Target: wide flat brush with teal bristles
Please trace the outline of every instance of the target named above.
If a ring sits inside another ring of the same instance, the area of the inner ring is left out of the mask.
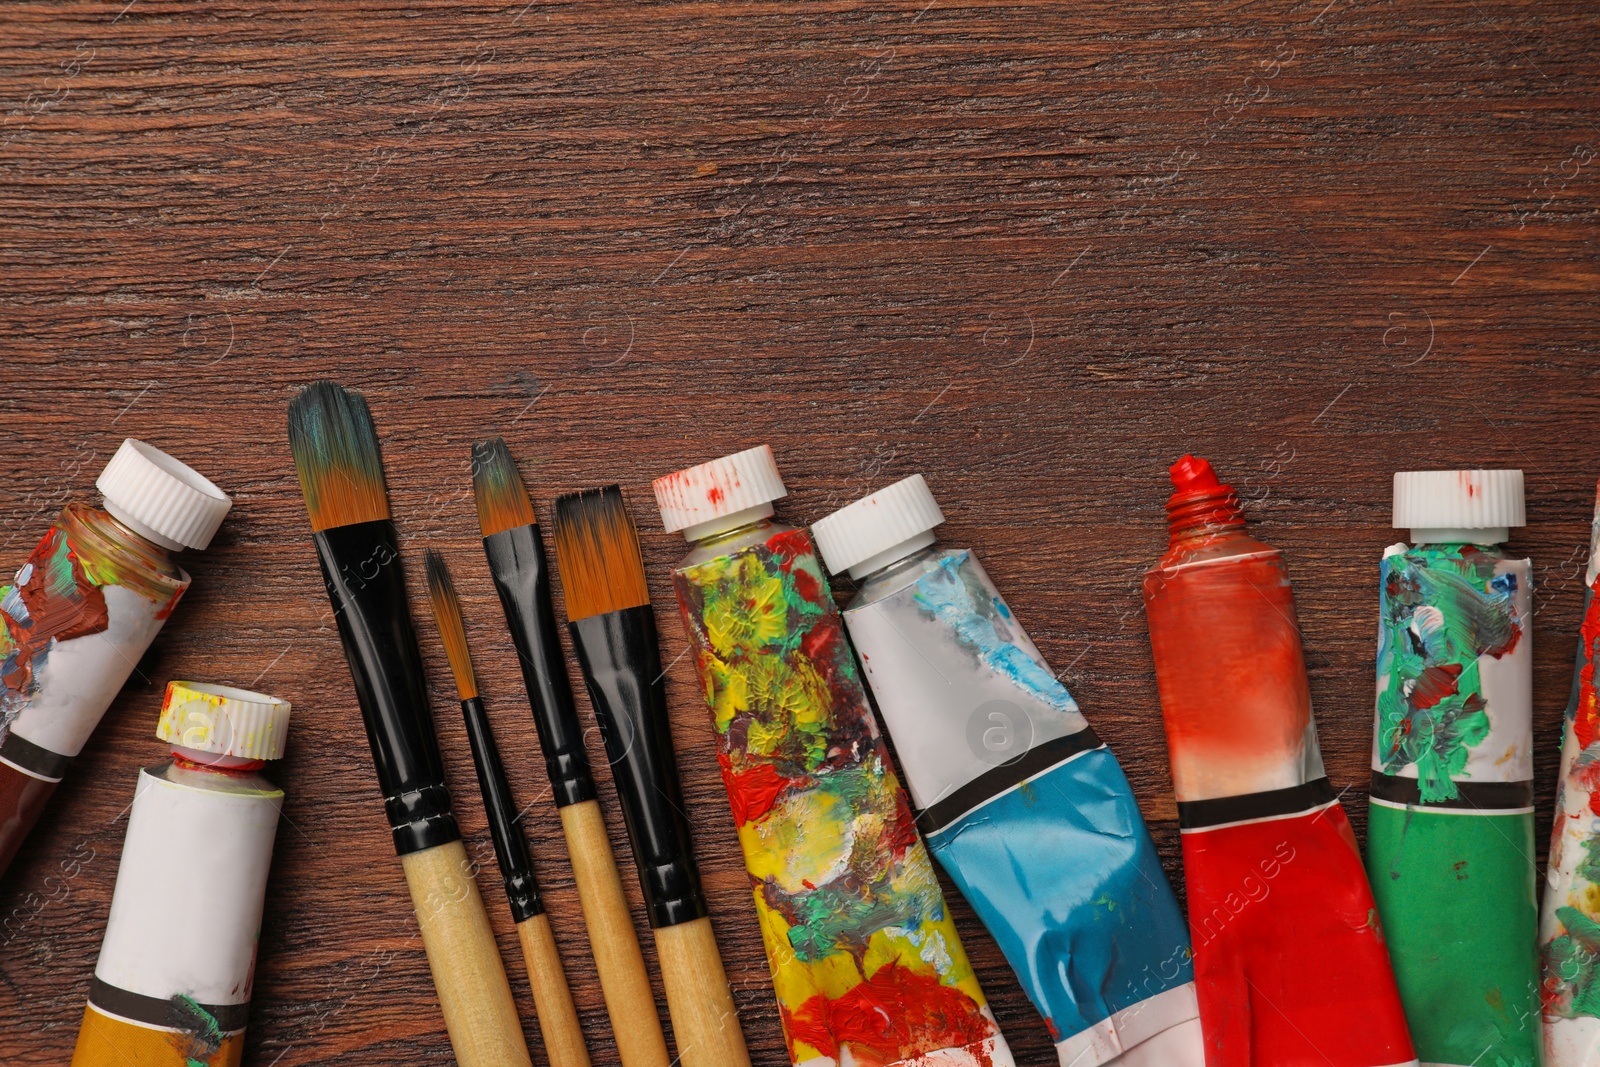
[[[514,1067],[531,1063],[511,991],[451,806],[429,706],[428,692],[409,608],[375,429],[364,396],[330,381],[320,381],[304,389],[289,405],[288,429],[291,448],[314,534],[314,540],[363,716],[397,852],[404,869],[452,1047],[461,1067]]]

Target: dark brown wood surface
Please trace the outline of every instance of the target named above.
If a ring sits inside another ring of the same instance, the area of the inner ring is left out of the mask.
[[[294,386],[324,375],[366,390],[377,418],[419,612],[422,547],[441,547],[455,568],[479,665],[597,1064],[615,1061],[531,721],[476,538],[467,449],[477,435],[506,434],[544,511],[559,491],[618,480],[639,516],[670,669],[673,723],[714,917],[756,1064],[787,1063],[741,861],[666,576],[682,541],[659,532],[647,484],[658,474],[767,440],[792,490],[781,514],[804,523],[884,483],[922,470],[946,507],[946,542],[973,546],[1126,767],[1175,879],[1178,840],[1137,582],[1163,544],[1164,466],[1188,449],[1210,457],[1250,500],[1259,533],[1291,554],[1327,766],[1360,829],[1371,728],[1376,578],[1395,468],[1518,466],[1527,471],[1529,525],[1513,542],[1535,560],[1539,840],[1546,839],[1600,446],[1600,326],[1595,311],[1600,87],[1593,6],[1529,1],[1153,3],[774,3],[172,2],[116,0],[0,6],[0,539],[8,571],[129,434],[168,448],[235,493],[236,507],[210,551],[187,557],[195,585],[92,741],[0,889],[0,1063],[63,1064],[70,1055],[104,925],[137,767],[164,757],[152,734],[162,686],[174,676],[257,686],[296,704],[245,1062],[257,1066],[444,1063],[450,1055],[313,553],[283,430]],[[536,1033],[442,652],[429,623],[420,621],[450,779],[531,1036]],[[1022,1064],[1053,1064],[1047,1035],[971,910],[953,900],[960,930]],[[619,856],[627,853],[609,779],[602,797]]]

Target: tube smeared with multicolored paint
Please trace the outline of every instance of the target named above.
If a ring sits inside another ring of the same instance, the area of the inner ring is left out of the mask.
[[[1600,507],[1600,490],[1597,486],[1584,607],[1571,697],[1566,711],[1560,772],[1540,931],[1543,974],[1544,1067],[1587,1067],[1600,1061],[1600,696],[1597,692],[1595,673],[1600,660]]]
[[[1291,586],[1282,553],[1246,535],[1240,501],[1203,460],[1186,455],[1170,468],[1175,490],[1168,503],[1170,547],[1144,580],[1144,596],[1180,819],[1197,989],[1209,1067],[1386,1067],[1416,1063],[1377,913],[1353,832],[1322,767]]]
[[[0,587],[0,876],[5,871],[54,790],[190,583],[189,577],[171,556],[184,548],[205,549],[231,506],[231,500],[208,480],[155,447],[126,438],[96,481],[106,509],[69,503],[8,586]]]
[[[971,551],[937,546],[933,531],[945,519],[921,474],[859,499],[813,525],[828,567],[863,584],[843,616],[896,750],[929,847],[992,933],[1051,1032],[1062,1067],[1203,1067],[1204,1055],[1187,928],[1135,799],[1116,758],[1094,733]]]
[[[284,793],[260,773],[266,761],[283,757],[290,718],[290,703],[266,695],[225,686],[174,681],[168,685],[156,736],[171,744],[172,760],[140,771],[106,929],[72,1063],[76,1067],[234,1067],[241,1059],[269,867]]]
[[[752,885],[792,1063],[809,1067],[859,1064],[1012,1067],[1012,1058],[966,957],[906,797],[878,731],[812,540],[805,531],[773,522],[773,502],[787,494],[769,448],[761,446],[658,479],[654,487],[667,530],[682,531],[695,547],[674,572],[674,584],[717,737],[718,755]]]
[[[1541,1053],[1532,778],[1531,561],[1509,557],[1501,545],[1525,519],[1521,470],[1402,471],[1394,477],[1394,526],[1410,530],[1411,544],[1392,545],[1382,557],[1376,716],[1367,854],[1368,871],[1417,1053],[1425,1064],[1456,1067],[1492,1062],[1503,1067],[1537,1067]]]

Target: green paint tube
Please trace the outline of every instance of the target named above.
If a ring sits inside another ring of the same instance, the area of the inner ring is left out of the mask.
[[[1369,874],[1419,1060],[1440,1067],[1539,1067],[1540,1015],[1531,758],[1531,562],[1508,557],[1501,546],[1524,520],[1523,472],[1515,470],[1397,472],[1394,526],[1411,530],[1411,543],[1388,548],[1382,562],[1376,717],[1367,855]]]

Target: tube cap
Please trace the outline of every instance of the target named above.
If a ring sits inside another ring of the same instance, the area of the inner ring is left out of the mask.
[[[96,481],[107,511],[131,529],[170,550],[206,548],[231,506],[231,499],[206,478],[164,452],[134,438],[125,439]]]
[[[290,703],[268,695],[222,685],[172,680],[168,685],[156,734],[159,739],[191,751],[247,760],[272,760],[281,758],[284,753],[291,709]]]
[[[853,578],[859,578],[932,542],[931,531],[944,521],[944,517],[923,476],[918,473],[868,495],[836,511],[813,524],[812,530],[818,547],[829,570],[835,573],[848,570]]]
[[[1393,526],[1412,531],[1412,541],[1494,543],[1509,539],[1509,528],[1525,526],[1524,476],[1522,470],[1460,470],[1396,472],[1394,480]]]
[[[655,480],[653,487],[665,530],[670,533],[681,530],[690,541],[772,514],[771,502],[784,497],[787,493],[770,447],[763,445],[694,466]]]

